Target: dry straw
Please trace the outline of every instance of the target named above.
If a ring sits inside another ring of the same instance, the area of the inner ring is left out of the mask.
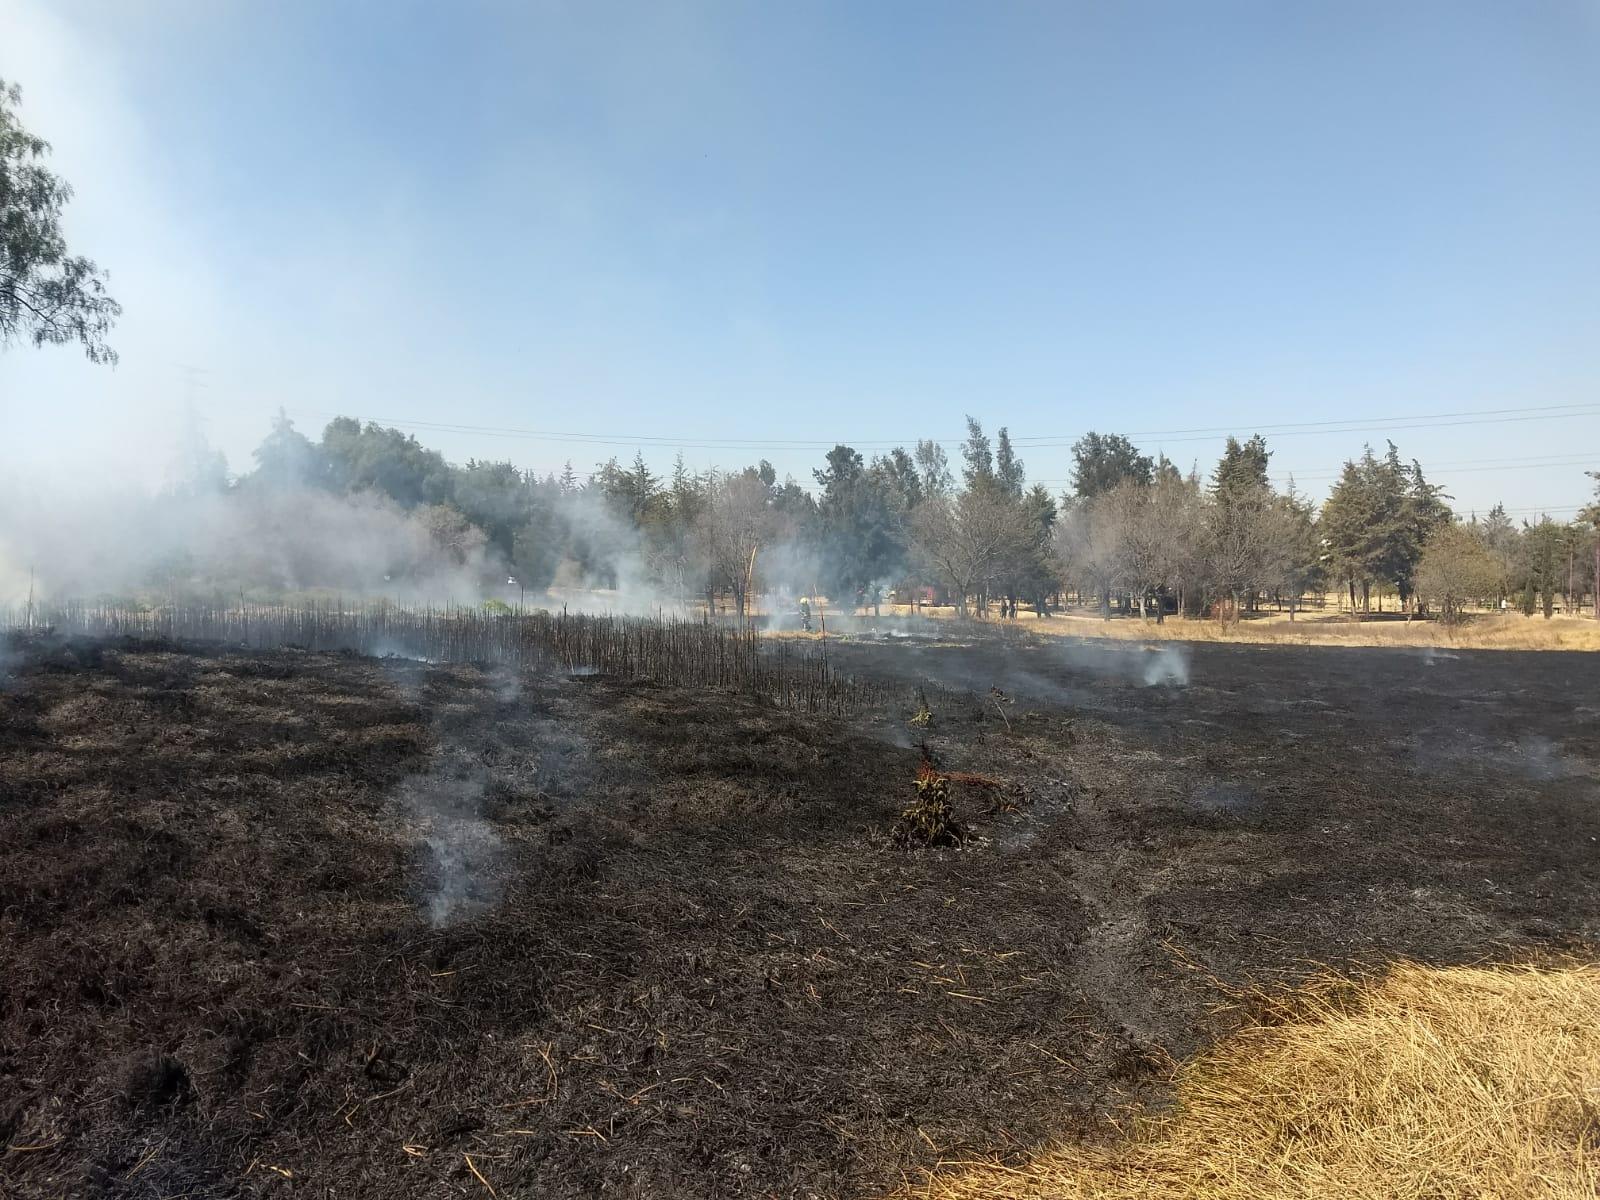
[[[902,1194],[947,1200],[1078,1200],[1140,1197],[1170,1200],[1464,1200],[1595,1197],[1600,1194],[1600,971],[1595,966],[1433,968],[1408,963],[1367,984],[1331,979],[1274,1000],[1252,1023],[1178,1071],[1171,1112],[1137,1120],[1126,1136],[1109,1144],[1071,1144],[1050,1148],[1020,1169],[993,1164],[947,1164],[926,1183]]]

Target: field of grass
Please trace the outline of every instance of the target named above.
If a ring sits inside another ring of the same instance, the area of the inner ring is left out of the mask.
[[[954,1164],[902,1195],[933,1200],[1326,1200],[1474,1200],[1483,1196],[1578,1200],[1600,1194],[1600,1153],[1594,1091],[1600,1083],[1600,970],[1593,966],[1444,968],[1404,963],[1375,980],[1351,982],[1332,977],[1266,1001],[1256,1019],[1177,1071],[1171,1110],[1135,1120],[1125,1138],[1052,1147],[1018,1168],[1001,1164]]]
[[[1288,613],[1264,612],[1233,623],[1169,616],[1163,622],[1118,614],[1104,620],[1094,609],[1072,608],[1041,620],[1028,610],[1011,622],[991,615],[988,624],[1010,625],[1043,635],[1150,641],[1195,641],[1258,644],[1366,646],[1509,650],[1600,650],[1600,624],[1589,615],[1559,614],[1547,620],[1539,615],[1480,613],[1455,626],[1432,620],[1407,621],[1397,614],[1376,614],[1362,619],[1331,609],[1301,611],[1292,621]],[[885,606],[883,612],[897,616],[955,620],[953,608]]]

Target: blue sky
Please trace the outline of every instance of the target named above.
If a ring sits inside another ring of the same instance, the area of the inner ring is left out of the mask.
[[[1132,432],[1143,448],[1210,468],[1225,431],[1267,430],[1275,469],[1321,497],[1342,460],[1389,433],[1468,507],[1573,509],[1591,494],[1582,466],[1600,468],[1600,11],[1596,3],[598,4],[451,5],[0,0],[0,75],[24,85],[24,113],[78,189],[69,227],[80,248],[108,266],[125,309],[117,371],[95,370],[63,349],[0,355],[0,463],[50,469],[91,460],[107,475],[150,476],[191,401],[238,469],[280,403],[311,433],[334,412],[456,428],[416,430],[453,458],[504,457],[541,470],[644,452],[664,472],[678,448],[693,467],[767,459],[804,480],[833,440],[873,449],[926,436],[956,441],[969,411],[1021,439],[1031,477],[1063,484],[1070,441],[1088,429]],[[1515,420],[1432,416],[1507,409]],[[509,435],[511,429],[594,437],[592,441]]]

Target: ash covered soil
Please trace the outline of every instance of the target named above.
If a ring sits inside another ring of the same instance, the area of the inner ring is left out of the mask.
[[[1600,713],[1585,655],[1195,645],[1172,661],[1138,647],[980,639],[960,646],[837,646],[848,670],[978,689],[970,698],[935,692],[929,728],[910,729],[911,706],[847,722],[778,712],[745,699],[608,680],[281,650],[264,654],[115,642],[34,642],[12,663],[0,710],[0,1194],[22,1197],[435,1196],[868,1196],[950,1158],[1020,1154],[1042,1140],[1098,1133],[1123,1104],[1160,1099],[1170,1068],[1226,1026],[1216,981],[1291,979],[1315,963],[1454,962],[1586,949],[1600,926]],[[957,782],[952,797],[970,838],[961,850],[898,851],[887,834],[912,790],[923,738],[943,768],[992,776],[1002,788]]]

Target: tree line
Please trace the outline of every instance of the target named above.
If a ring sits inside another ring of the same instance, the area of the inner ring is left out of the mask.
[[[930,595],[985,615],[997,600],[1009,616],[1024,602],[1044,616],[1067,595],[1161,620],[1169,610],[1234,616],[1268,602],[1295,608],[1304,595],[1339,590],[1352,609],[1382,608],[1386,595],[1408,612],[1430,604],[1448,620],[1475,604],[1553,614],[1558,593],[1570,610],[1592,595],[1600,617],[1600,498],[1571,522],[1512,523],[1502,506],[1462,521],[1415,461],[1402,462],[1394,445],[1348,462],[1321,511],[1293,488],[1273,490],[1264,438],[1231,439],[1209,478],[1140,453],[1124,436],[1089,433],[1073,447],[1072,487],[1058,497],[1027,479],[1004,427],[993,442],[970,417],[957,478],[941,446],[928,440],[868,460],[850,446],[835,446],[815,475],[815,494],[762,462],[739,470],[690,473],[679,458],[669,478],[656,477],[640,455],[627,467],[612,459],[582,478],[571,468],[539,478],[506,462],[471,461],[458,468],[398,430],[337,418],[314,443],[280,415],[248,474],[232,481],[219,457],[195,448],[189,488],[270,496],[294,488],[379,501],[404,513],[406,538],[365,560],[363,570],[431,572],[443,561],[539,591],[557,582],[638,589],[681,600],[693,594],[744,615],[760,592],[816,593],[876,606],[889,591],[918,600]],[[68,251],[60,221],[71,187],[46,167],[50,145],[20,124],[18,87],[0,78],[0,343],[80,344],[92,362],[117,361],[105,338],[121,311],[95,262]],[[299,557],[295,577],[314,574],[304,542],[286,538],[267,557]],[[375,542],[382,512],[346,526]]]
[[[1404,461],[1393,443],[1348,462],[1321,509],[1293,486],[1273,488],[1265,438],[1231,439],[1209,475],[1145,454],[1122,435],[1088,433],[1072,447],[1071,487],[1058,494],[1028,479],[1006,428],[991,436],[970,416],[956,462],[933,440],[870,457],[842,443],[828,452],[807,489],[764,461],[740,469],[691,472],[679,455],[669,475],[659,477],[639,453],[628,465],[612,458],[581,475],[571,467],[541,476],[500,460],[453,464],[400,430],[338,417],[313,442],[280,413],[248,473],[233,481],[214,459],[200,472],[204,487],[252,493],[309,487],[337,494],[376,494],[416,516],[443,551],[536,593],[554,585],[644,590],[663,599],[747,615],[762,595],[822,595],[847,606],[878,606],[888,600],[947,603],[966,613],[1015,615],[1022,605],[1043,616],[1070,600],[1159,620],[1174,612],[1232,618],[1270,604],[1294,611],[1305,597],[1336,591],[1353,610],[1434,611],[1451,618],[1473,604],[1552,613],[1558,593],[1568,609],[1595,593],[1597,504],[1572,522],[1513,523],[1500,505],[1481,518],[1457,516],[1417,461]]]

